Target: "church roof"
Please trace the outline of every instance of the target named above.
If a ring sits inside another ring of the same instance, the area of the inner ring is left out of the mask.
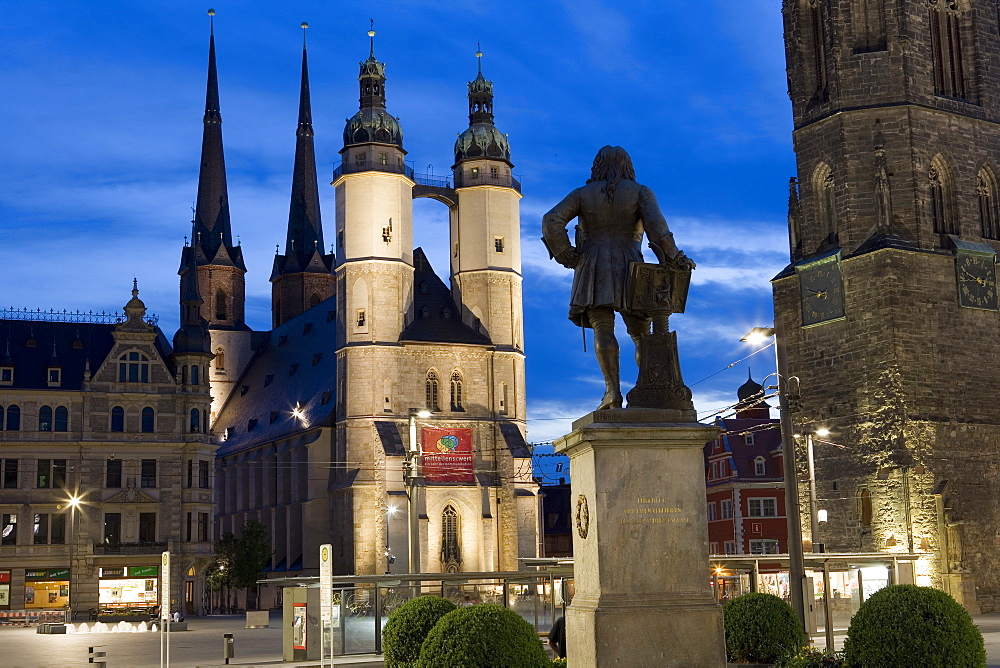
[[[460,310],[452,298],[450,290],[435,273],[422,249],[417,247],[414,252],[414,320],[400,335],[400,341],[410,341],[444,343],[458,343],[480,345],[490,345],[491,341],[488,337],[463,323]]]
[[[221,441],[217,456],[226,456],[259,444],[288,437],[321,425],[332,425],[336,403],[336,357],[334,347],[336,336],[335,297],[331,297],[268,333],[238,381],[215,421],[213,431]]]

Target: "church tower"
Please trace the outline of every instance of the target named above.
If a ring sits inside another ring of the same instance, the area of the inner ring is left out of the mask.
[[[250,331],[244,321],[245,287],[245,266],[241,246],[233,243],[225,168],[213,23],[210,33],[207,90],[199,180],[191,246],[198,275],[197,283],[202,301],[200,307],[201,315],[208,324],[211,337],[211,351],[215,356],[210,376],[213,399],[212,413],[216,415],[251,356]],[[182,258],[182,273],[188,259]]]
[[[304,36],[298,123],[290,208],[284,256],[276,253],[271,277],[272,287],[272,326],[277,327],[333,295],[335,284],[333,273],[334,255],[325,253],[320,211],[311,110],[306,45]],[[303,30],[309,26],[303,22]]]
[[[777,337],[784,350],[786,375],[800,379],[800,396],[792,400],[794,430],[801,433],[826,428],[843,448],[815,445],[817,495],[829,518],[811,542],[831,552],[901,552],[918,554],[913,573],[900,566],[894,580],[942,587],[972,611],[1000,610],[1000,484],[989,465],[1000,453],[1000,372],[991,361],[1000,357],[996,259],[1000,244],[1000,162],[1000,11],[995,0],[784,0],[785,42],[798,174],[792,181],[789,213],[790,265],[773,280]],[[808,508],[802,510],[808,536]]]

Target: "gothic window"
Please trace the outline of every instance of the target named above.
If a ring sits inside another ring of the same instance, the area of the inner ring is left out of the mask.
[[[933,232],[941,234],[958,234],[958,224],[955,216],[951,184],[948,171],[943,159],[940,155],[935,157],[931,164],[928,174],[929,178],[930,212]]]
[[[215,299],[216,313],[216,320],[227,320],[227,296],[224,290],[220,289],[217,290]]]
[[[149,359],[143,354],[136,352],[131,352],[123,355],[119,358],[119,367],[118,382],[149,382]]]
[[[977,179],[977,189],[982,237],[992,239],[1000,239],[1000,203],[998,197],[997,180],[988,167],[983,167],[979,172]]]
[[[453,506],[449,504],[442,513],[442,535],[441,560],[445,572],[459,572],[461,565],[461,554],[459,538],[459,515]]]
[[[225,353],[224,348],[220,347],[216,349],[215,354],[214,364],[217,371],[225,371]]]
[[[814,73],[815,89],[818,93],[827,91],[828,81],[826,54],[826,30],[824,19],[823,0],[808,0],[807,12],[810,25],[813,67]]]
[[[154,432],[155,415],[153,407],[143,407],[141,414],[141,431],[144,433],[150,433]]]
[[[858,495],[858,510],[859,524],[862,529],[870,529],[872,526],[872,515],[873,517],[871,494],[867,488],[860,488]]]
[[[47,406],[41,406],[39,410],[38,427],[38,431],[52,431],[52,407],[45,405]]]
[[[836,199],[835,180],[831,169],[826,163],[820,163],[815,169],[813,177],[813,189],[816,202],[817,221],[824,236],[824,243],[834,243],[838,241]]]
[[[435,412],[440,412],[438,397],[439,397],[439,382],[436,372],[432,370],[428,372],[425,382],[425,405],[426,409]]]
[[[64,406],[60,406],[55,409],[54,431],[59,432],[68,432],[68,409]]]
[[[462,377],[457,371],[452,374],[450,384],[451,411],[464,411],[463,400],[463,394]]]
[[[124,419],[125,415],[123,407],[117,406],[111,410],[111,432],[124,432]]]
[[[852,20],[855,36],[855,50],[860,52],[886,50],[885,24],[883,0],[854,0],[853,5]]]
[[[20,429],[20,410],[18,405],[11,405],[7,407],[6,429],[12,431],[16,431]]]
[[[929,0],[929,18],[931,43],[934,66],[934,78],[935,94],[964,99],[967,98],[967,92],[962,53],[961,25],[962,19],[959,10],[959,0]]]

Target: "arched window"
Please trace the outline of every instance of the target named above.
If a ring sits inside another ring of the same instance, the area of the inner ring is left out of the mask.
[[[149,359],[144,355],[137,352],[130,352],[119,357],[119,382],[149,382]]]
[[[150,433],[154,432],[155,420],[155,415],[153,407],[143,407],[141,414],[141,431],[144,433]]]
[[[860,488],[858,495],[858,510],[859,524],[862,529],[870,529],[872,526],[872,503],[870,491],[866,488]]]
[[[981,228],[981,233],[984,238],[995,239],[1000,239],[1000,203],[998,203],[998,196],[997,181],[989,167],[984,166],[979,172],[977,178],[977,189]]]
[[[941,234],[958,234],[958,226],[954,210],[953,197],[950,178],[946,163],[939,154],[933,159],[928,173],[929,181],[929,191],[930,213],[933,232]]]
[[[816,92],[826,92],[828,85],[828,80],[826,56],[826,32],[824,11],[822,0],[808,0],[808,6],[807,10],[811,36],[812,56]]]
[[[20,429],[20,410],[18,405],[10,405],[7,409],[6,430],[16,431]]]
[[[441,560],[445,572],[459,572],[461,568],[461,552],[459,536],[459,515],[453,506],[448,504],[442,512],[442,531]]]
[[[41,406],[39,410],[38,425],[38,431],[52,431],[52,407],[45,405],[47,406]]]
[[[814,171],[812,181],[813,194],[816,201],[817,223],[824,236],[824,243],[834,243],[838,240],[835,180],[831,168],[825,163],[820,163]]]
[[[463,400],[463,396],[462,377],[457,371],[452,373],[450,384],[450,395],[451,411],[464,411]]]
[[[440,411],[438,397],[439,386],[437,373],[433,370],[428,372],[425,382],[425,405],[426,409],[435,412]]]
[[[199,368],[197,365],[193,365],[190,367],[191,377],[191,385],[199,385]]]
[[[219,346],[215,352],[214,364],[217,371],[221,371],[225,370],[225,352],[223,348]]]
[[[117,406],[111,410],[111,432],[124,432],[124,419],[125,415],[123,407]]]
[[[190,414],[190,433],[198,433],[201,431],[200,427],[201,423],[200,416],[200,411],[197,409],[191,409]]]
[[[855,51],[864,52],[885,50],[886,46],[885,26],[883,0],[854,0],[852,10],[852,20],[855,36]]]
[[[226,320],[228,312],[227,307],[227,295],[221,288],[216,291],[215,301],[216,313],[216,320]]]
[[[54,431],[59,432],[68,432],[68,409],[64,406],[60,406],[55,409]]]
[[[765,461],[763,457],[757,457],[754,461],[754,472],[755,476],[761,476],[765,475],[766,471],[766,465]]]
[[[959,12],[959,0],[929,0],[929,21],[932,52],[934,64],[933,74],[936,94],[963,99],[967,99],[967,90],[962,53],[962,18]]]

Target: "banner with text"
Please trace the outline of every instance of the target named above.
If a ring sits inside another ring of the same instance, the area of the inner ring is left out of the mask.
[[[473,467],[473,437],[471,428],[443,428],[421,427],[421,440],[423,459],[423,478],[429,482],[446,482],[469,483],[474,482]]]

